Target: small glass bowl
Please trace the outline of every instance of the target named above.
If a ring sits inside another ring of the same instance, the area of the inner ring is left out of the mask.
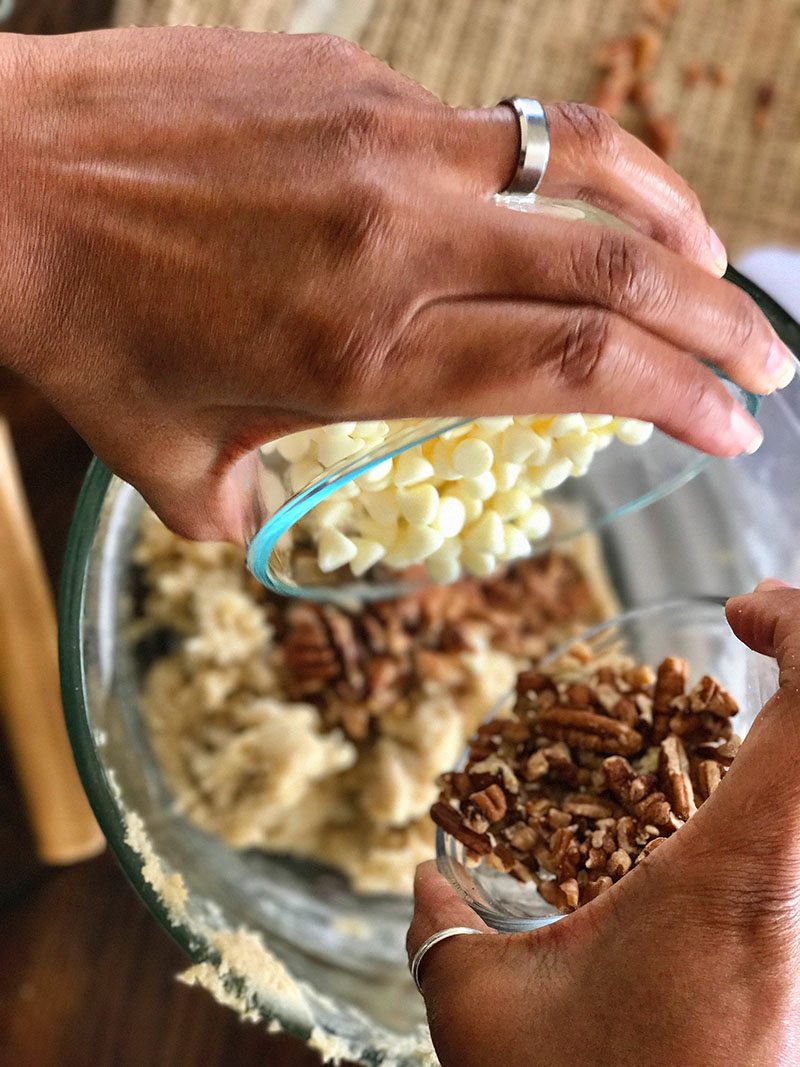
[[[424,566],[419,566],[413,579],[408,572],[392,572],[380,563],[361,578],[355,578],[346,566],[332,573],[322,573],[311,552],[296,551],[303,541],[296,524],[318,506],[378,465],[471,420],[441,419],[437,420],[408,420],[379,445],[343,462],[293,495],[288,486],[286,474],[289,465],[276,449],[276,441],[261,450],[260,494],[263,513],[270,516],[249,542],[247,554],[248,568],[261,583],[280,595],[337,603],[344,607],[371,600],[388,599],[426,580]],[[541,553],[586,531],[599,529],[624,515],[639,510],[675,491],[698,475],[714,459],[656,430],[646,444],[633,447],[614,441],[609,448],[597,453],[586,476],[572,477],[541,497],[551,514],[552,526],[549,535],[532,543],[532,554]],[[758,398],[729,386],[734,395],[754,415],[758,408]]]
[[[289,464],[280,454],[277,440],[265,445],[251,458],[257,461],[248,465],[247,516],[243,525],[248,530],[247,563],[257,580],[278,594],[336,603],[346,608],[371,600],[391,598],[427,580],[424,566],[396,572],[379,563],[357,579],[346,565],[329,574],[318,569],[313,553],[303,550],[303,536],[296,525],[315,508],[337,494],[344,496],[352,482],[384,463],[474,419],[454,417],[399,420],[379,446],[365,446],[302,486],[290,485]],[[711,462],[712,458],[657,431],[645,445],[632,448],[617,442],[595,456],[586,477],[571,477],[555,490],[546,491],[543,499],[553,518],[550,534],[531,544],[535,555],[591,529],[597,529],[626,514],[647,506],[688,483]],[[621,221],[583,202],[554,200],[537,196],[499,196],[495,198],[498,205],[517,211],[551,216],[568,221],[626,229]],[[754,416],[758,410],[759,398],[728,384],[731,393]]]
[[[727,623],[724,612],[725,598],[698,597],[665,601],[632,610],[592,628],[553,651],[543,662],[544,667],[555,661],[577,642],[584,642],[600,653],[616,645],[638,662],[655,666],[667,656],[677,656],[688,660],[692,685],[704,673],[718,678],[739,702],[739,711],[733,722],[739,737],[746,734],[760,710],[778,688],[778,672],[775,660],[753,652],[736,638]],[[533,930],[565,917],[540,896],[534,883],[525,884],[482,863],[476,866],[467,866],[464,846],[437,826],[436,848],[438,868],[458,893],[488,925],[501,932],[520,932]]]

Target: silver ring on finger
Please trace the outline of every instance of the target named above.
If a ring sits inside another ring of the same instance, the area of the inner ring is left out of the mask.
[[[467,935],[480,934],[481,930],[465,927],[451,927],[437,932],[428,937],[419,947],[414,954],[409,965],[412,977],[418,990],[422,993],[420,978],[420,967],[427,953],[437,944],[449,938],[462,934]]]
[[[520,144],[516,171],[508,186],[501,192],[522,195],[535,192],[541,183],[547,167],[550,153],[550,136],[545,110],[539,101],[534,99],[515,96],[500,100],[498,106],[505,105],[511,107],[517,116],[520,134]]]

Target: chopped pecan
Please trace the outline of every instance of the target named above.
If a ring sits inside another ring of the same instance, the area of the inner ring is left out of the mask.
[[[689,694],[689,706],[692,712],[707,712],[722,718],[730,718],[738,712],[738,704],[728,692],[712,677],[705,675],[698,682]]]
[[[685,693],[688,680],[689,668],[685,660],[675,657],[668,657],[659,665],[657,672],[653,699],[654,712],[664,712],[668,711],[673,700]]]
[[[614,810],[613,805],[599,797],[577,793],[566,795],[562,804],[562,809],[570,815],[577,818],[581,817],[594,820],[606,818],[612,815]]]
[[[491,844],[487,837],[470,830],[463,825],[461,815],[446,802],[438,802],[432,806],[430,814],[434,822],[453,837],[478,856],[487,855],[491,850]]]
[[[559,888],[564,895],[565,907],[570,910],[574,910],[578,907],[580,894],[577,880],[573,878],[560,882]]]
[[[615,882],[626,873],[632,867],[632,862],[630,854],[624,849],[620,848],[613,852],[608,858],[606,868],[609,875]]]
[[[507,809],[507,803],[505,794],[498,784],[492,784],[483,790],[473,793],[469,797],[469,801],[478,808],[491,823],[499,822],[505,816]]]
[[[609,754],[632,754],[642,747],[643,741],[641,734],[627,725],[595,712],[574,708],[557,707],[536,713],[536,724],[541,733],[555,740],[562,741],[571,746]]]
[[[700,794],[703,799],[707,799],[713,792],[719,784],[722,778],[722,767],[716,760],[710,759],[705,760],[701,760],[697,766],[697,777],[698,787]]]
[[[653,837],[644,847],[635,860],[635,865],[638,865],[652,853],[659,846],[667,839],[660,836],[658,837]]]
[[[686,820],[696,812],[693,787],[691,781],[689,760],[683,743],[677,735],[671,735],[661,742],[661,759],[660,772],[662,784],[675,812],[681,819]]]

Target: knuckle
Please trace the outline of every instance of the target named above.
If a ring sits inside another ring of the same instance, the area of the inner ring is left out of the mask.
[[[570,388],[589,388],[602,373],[602,369],[619,343],[618,332],[613,316],[602,312],[583,313],[575,317],[566,327],[561,342],[559,374],[560,380]]]
[[[310,34],[307,40],[311,51],[321,64],[349,67],[354,67],[366,59],[367,55],[357,44],[345,38],[330,34]]]
[[[554,105],[557,115],[579,140],[582,151],[606,157],[616,157],[619,145],[619,126],[609,114],[601,109],[585,103],[573,102]]]
[[[713,380],[707,380],[704,374],[699,374],[676,389],[671,414],[671,421],[687,427],[711,424],[719,414],[718,398],[713,387]]]
[[[610,229],[601,233],[584,267],[583,273],[590,288],[601,297],[602,302],[611,307],[620,308],[637,304],[648,294],[654,291],[654,274],[651,261],[639,242],[629,235]]]
[[[336,256],[350,261],[355,257],[360,257],[385,246],[391,232],[394,212],[393,199],[388,189],[377,180],[354,178],[344,184],[340,197],[330,207],[326,222],[330,246]]]
[[[760,331],[760,314],[750,298],[740,291],[730,286],[733,297],[732,307],[728,322],[728,331],[730,343],[740,349],[743,357],[747,355],[747,349],[756,339]]]

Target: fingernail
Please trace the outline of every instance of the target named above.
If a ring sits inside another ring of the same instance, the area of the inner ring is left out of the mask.
[[[767,373],[778,389],[782,389],[789,385],[794,378],[797,370],[797,361],[787,346],[776,337],[772,342],[766,366]]]
[[[765,592],[791,587],[785,582],[776,578],[767,578],[758,583],[755,588],[754,592]]]
[[[733,434],[743,453],[750,455],[756,452],[760,447],[764,438],[763,432],[756,421],[739,407],[735,407],[732,412],[730,424]]]
[[[720,276],[724,275],[728,265],[728,259],[726,250],[723,243],[715,231],[709,227],[709,245],[714,263],[715,268]]]

